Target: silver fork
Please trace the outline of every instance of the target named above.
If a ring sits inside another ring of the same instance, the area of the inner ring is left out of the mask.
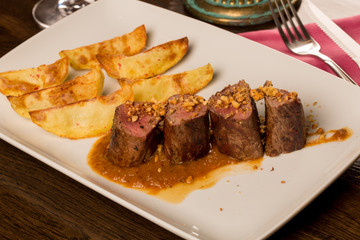
[[[338,76],[356,85],[358,84],[342,69],[331,59],[325,55],[320,52],[321,47],[310,35],[302,23],[296,12],[296,11],[291,2],[287,0],[288,8],[284,2],[284,0],[274,0],[276,8],[281,20],[281,23],[275,11],[271,0],[268,1],[268,2],[273,18],[281,36],[284,42],[290,51],[296,54],[303,55],[312,55],[320,58],[331,67]],[[297,28],[292,18],[292,14],[295,18],[299,28]],[[286,29],[287,35],[285,33],[282,26]],[[291,27],[292,28],[288,27],[290,22]],[[280,1],[281,6],[277,3]],[[289,7],[292,13],[288,10]]]

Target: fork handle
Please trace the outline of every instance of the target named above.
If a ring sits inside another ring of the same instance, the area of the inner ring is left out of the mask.
[[[358,85],[345,71],[330,58],[327,56],[321,53],[317,53],[314,55],[318,57],[321,59],[332,68],[337,75],[347,81],[353,83],[353,84],[358,86]]]

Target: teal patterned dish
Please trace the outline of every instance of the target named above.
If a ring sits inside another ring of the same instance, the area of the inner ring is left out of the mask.
[[[224,25],[239,26],[244,26],[260,24],[265,23],[272,20],[271,13],[268,6],[268,0],[185,0],[185,5],[188,10],[194,15],[200,19],[211,23]],[[297,4],[301,2],[298,0],[293,0],[292,3]]]

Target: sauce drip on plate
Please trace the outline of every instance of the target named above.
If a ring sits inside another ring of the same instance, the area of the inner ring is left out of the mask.
[[[343,141],[349,138],[352,134],[352,130],[348,128],[340,128],[342,129],[323,131],[320,127],[317,132],[312,133],[308,133],[308,139],[305,147],[307,147],[321,144],[326,143],[338,141]],[[311,137],[314,136],[318,136],[317,138],[313,139]]]

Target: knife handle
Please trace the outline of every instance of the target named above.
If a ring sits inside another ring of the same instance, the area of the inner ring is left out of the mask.
[[[345,80],[354,84],[355,85],[359,86],[345,71],[330,58],[327,56],[319,52],[320,53],[313,54],[323,60],[326,63],[332,68],[337,75]]]

